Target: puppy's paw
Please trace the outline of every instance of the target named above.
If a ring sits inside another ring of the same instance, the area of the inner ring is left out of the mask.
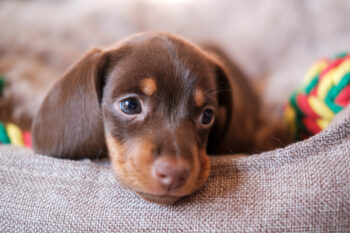
[[[257,152],[267,151],[286,146],[287,145],[292,142],[292,138],[288,131],[288,130],[285,124],[281,121],[280,122],[266,121],[259,127],[254,136],[254,142]]]

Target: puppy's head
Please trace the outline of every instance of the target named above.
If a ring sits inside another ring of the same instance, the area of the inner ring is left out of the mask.
[[[90,157],[107,147],[114,171],[119,181],[128,188],[140,194],[143,198],[160,203],[172,203],[181,197],[192,193],[203,185],[208,178],[210,167],[210,162],[206,152],[207,142],[210,131],[219,115],[223,104],[218,93],[220,93],[219,86],[225,84],[225,73],[217,62],[199,48],[180,38],[166,34],[146,33],[129,38],[106,50],[94,50],[84,57],[56,86],[46,99],[34,122],[33,131],[34,146],[38,152],[49,154],[60,154],[64,157],[74,157],[82,151]],[[48,113],[58,107],[63,111],[50,117],[56,119],[61,118],[55,127],[63,127],[55,131],[55,136],[47,134],[43,137],[42,122],[49,118]],[[46,140],[55,145],[45,146],[40,140]],[[101,137],[105,139],[105,143],[98,143]],[[216,121],[215,125],[225,125]],[[54,142],[53,136],[59,141]],[[74,103],[80,98],[80,102]]]

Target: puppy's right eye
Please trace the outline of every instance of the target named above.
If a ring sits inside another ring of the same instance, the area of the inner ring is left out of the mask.
[[[120,108],[125,114],[132,115],[141,113],[141,109],[142,110],[140,101],[135,98],[127,98],[129,99],[125,99],[120,102]]]
[[[213,118],[214,118],[213,111],[214,110],[208,109],[207,109],[202,113],[201,118],[200,120],[202,125],[207,125],[211,123]]]

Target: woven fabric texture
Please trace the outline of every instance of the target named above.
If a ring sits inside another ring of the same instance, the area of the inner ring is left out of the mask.
[[[195,194],[184,198],[172,206],[164,206],[144,201],[131,191],[126,190],[118,184],[108,164],[101,164],[87,160],[79,161],[62,160],[34,154],[28,150],[5,147],[0,147],[0,232],[349,232],[350,228],[350,116],[344,121],[303,142],[297,143],[283,149],[236,159],[229,156],[213,161],[212,172],[206,185]]]

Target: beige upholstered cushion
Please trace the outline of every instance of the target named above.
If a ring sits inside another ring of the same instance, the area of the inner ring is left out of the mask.
[[[214,160],[211,175],[205,187],[194,195],[182,199],[175,206],[163,206],[146,202],[133,193],[121,187],[115,179],[109,165],[88,161],[76,161],[62,160],[34,154],[27,150],[5,147],[0,148],[0,232],[61,232],[65,231],[86,232],[151,232],[190,232],[262,232],[266,231],[293,232],[345,232],[350,230],[350,117],[344,121],[306,141],[292,145],[284,149],[237,159],[229,157]]]

